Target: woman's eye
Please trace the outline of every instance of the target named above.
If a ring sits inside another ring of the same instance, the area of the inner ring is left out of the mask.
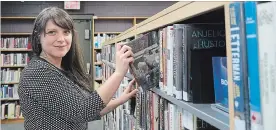
[[[65,35],[69,35],[71,32],[72,31],[64,31]]]
[[[56,33],[55,31],[50,31],[48,32],[47,33],[47,34],[52,36],[57,34]]]

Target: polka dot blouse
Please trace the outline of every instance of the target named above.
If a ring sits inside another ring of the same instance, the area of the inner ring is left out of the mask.
[[[88,122],[101,119],[100,112],[105,106],[101,98],[96,91],[90,92],[85,91],[82,89],[69,78],[60,70],[45,60],[38,57],[34,57],[22,72],[20,80],[18,93],[19,93],[21,109],[24,117],[24,126],[26,130],[87,130]]]

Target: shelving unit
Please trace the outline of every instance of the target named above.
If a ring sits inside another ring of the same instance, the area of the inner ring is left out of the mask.
[[[31,35],[31,30],[19,30],[22,31],[27,31],[25,32],[18,32],[17,28],[13,28],[15,29],[9,29],[9,31],[5,30],[3,31],[5,32],[1,32],[1,37],[4,38],[29,38]],[[6,25],[8,22],[6,21],[18,21],[19,25],[21,22],[19,21],[24,21],[25,25],[27,23],[32,26],[33,20],[35,20],[35,17],[1,17],[2,22],[6,22]],[[25,48],[2,48],[0,50],[1,54],[22,53],[29,53],[33,50],[32,49],[28,49],[27,50],[28,46],[23,47]],[[17,65],[1,65],[1,73],[3,69],[7,69],[20,71],[26,66],[24,65],[19,64]],[[24,118],[14,119],[9,118],[7,119],[3,119],[1,120],[1,124],[5,124],[22,123],[24,122]],[[7,97],[5,98],[1,98],[1,104],[6,103],[15,103],[16,106],[19,101],[19,99],[15,97]],[[16,84],[17,86],[19,83],[18,81],[14,81],[8,82],[10,81],[3,82],[1,78],[1,88],[2,90],[2,85],[8,85],[8,87],[12,87],[13,90]],[[30,42],[28,41],[19,41],[18,44],[20,44],[23,42]],[[2,58],[1,56],[0,60]]]
[[[232,71],[231,50],[230,37],[229,6],[230,2],[215,1],[217,2],[179,2],[169,7],[149,18],[132,27],[121,33],[116,37],[104,43],[103,45],[116,44],[129,38],[136,38],[140,34],[146,33],[153,30],[166,26],[177,23],[182,23],[191,19],[199,17],[203,14],[220,10],[224,11],[224,18],[226,35],[227,53],[227,57],[228,79],[228,91],[229,115],[227,116],[212,109],[210,104],[195,104],[178,100],[170,96],[155,88],[154,87],[151,91],[178,106],[184,109],[214,126],[222,130],[234,130],[234,113],[233,94]],[[102,62],[114,69],[114,64],[107,61]],[[130,77],[128,74],[126,77]]]
[[[204,120],[214,126],[222,130],[225,130],[229,129],[229,117],[212,109],[210,104],[195,104],[178,100],[175,98],[171,96],[170,96],[156,88],[152,88],[151,91],[152,91],[160,96],[165,99],[169,101],[174,104],[175,104],[181,108],[185,109],[197,117],[198,117]],[[103,60],[103,63],[107,65],[113,69],[115,69],[115,64],[107,61]],[[130,74],[128,73],[124,76],[130,79],[133,79],[133,76]]]
[[[11,124],[20,123],[24,123],[24,119],[3,119],[5,120],[1,120],[1,124]]]

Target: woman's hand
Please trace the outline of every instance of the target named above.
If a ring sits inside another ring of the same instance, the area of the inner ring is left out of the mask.
[[[118,101],[119,105],[123,104],[129,100],[131,98],[135,96],[138,91],[138,89],[134,89],[133,86],[133,85],[135,82],[134,78],[129,84],[127,88],[126,88],[121,96],[116,99]]]
[[[119,43],[117,44],[116,45],[116,64],[115,73],[121,76],[125,76],[125,75],[127,72],[129,68],[129,64],[134,61],[133,55],[134,56],[133,52],[132,52],[130,47],[126,45],[122,45]]]

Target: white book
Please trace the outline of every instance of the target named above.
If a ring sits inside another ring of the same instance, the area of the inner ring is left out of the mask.
[[[173,96],[174,93],[173,88],[176,88],[173,85],[173,26],[167,26],[167,79],[168,95]]]
[[[261,106],[263,118],[263,124],[264,130],[275,130],[276,128],[276,89],[275,90],[276,85],[276,81],[275,77],[276,73],[276,58],[275,60],[276,54],[276,36],[275,38],[276,30],[276,3],[274,2],[269,2],[265,3],[259,4],[257,6],[258,32],[259,41],[259,67],[260,77],[261,99]]]

